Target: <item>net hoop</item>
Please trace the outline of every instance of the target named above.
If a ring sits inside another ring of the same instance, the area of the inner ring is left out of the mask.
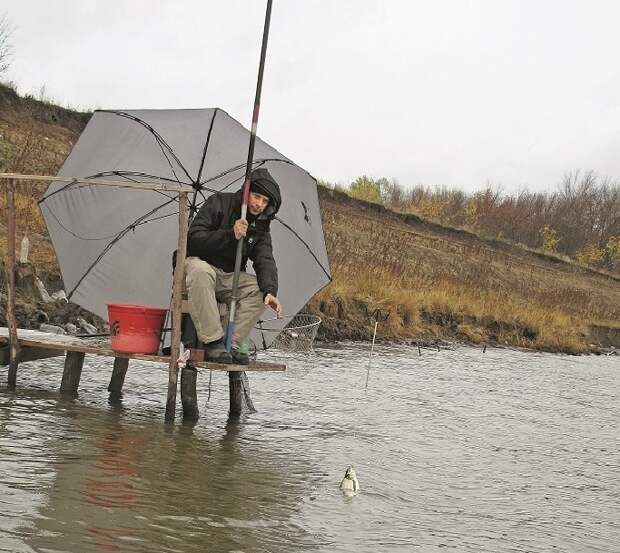
[[[262,322],[256,325],[256,329],[263,334],[263,337],[276,335],[271,344],[271,347],[291,351],[312,351],[313,344],[321,322],[321,318],[316,315],[304,313],[300,313],[295,315],[289,322],[284,329],[269,328],[268,325],[270,321]]]

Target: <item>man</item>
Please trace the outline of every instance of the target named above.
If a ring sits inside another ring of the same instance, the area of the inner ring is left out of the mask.
[[[266,169],[260,168],[251,172],[247,219],[241,219],[242,189],[234,193],[215,193],[207,199],[191,223],[188,233],[188,256],[185,264],[189,311],[199,339],[205,344],[205,359],[212,362],[248,364],[249,358],[242,344],[268,304],[280,316],[282,312],[282,306],[277,298],[278,284],[277,268],[273,257],[270,230],[270,223],[281,206],[281,198],[279,186]],[[226,351],[223,341],[224,333],[221,323],[217,302],[230,303],[237,245],[240,239],[244,239],[231,353]],[[245,272],[248,258],[252,261],[256,277]]]

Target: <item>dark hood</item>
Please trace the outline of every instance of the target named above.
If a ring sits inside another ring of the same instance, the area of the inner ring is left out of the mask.
[[[266,210],[258,217],[272,219],[281,207],[281,197],[279,185],[271,175],[266,168],[259,168],[252,171],[250,178],[250,190],[268,196],[270,200]]]

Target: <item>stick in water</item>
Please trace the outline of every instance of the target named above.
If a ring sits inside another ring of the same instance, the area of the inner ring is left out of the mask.
[[[379,321],[375,321],[373,337],[371,349],[369,358],[369,362],[367,372],[366,380],[365,389],[367,389],[369,377],[370,370],[371,368],[372,356],[373,354],[375,341],[378,322]]]
[[[374,327],[373,337],[369,359],[366,379],[365,390],[367,389],[372,360],[372,355],[373,355],[376,336],[378,323],[379,321],[384,322],[389,318],[390,312],[385,313],[380,309],[375,309],[371,315],[372,320],[375,322]]]

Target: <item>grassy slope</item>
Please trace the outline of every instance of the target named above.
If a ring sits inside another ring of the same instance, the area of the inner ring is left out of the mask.
[[[368,314],[378,307],[389,310],[392,316],[378,330],[386,337],[420,340],[453,339],[480,343],[495,342],[553,351],[581,352],[590,349],[589,325],[615,326],[620,319],[620,279],[499,241],[485,240],[473,234],[424,221],[415,216],[393,213],[379,206],[355,200],[343,194],[322,189],[320,196],[334,283],[311,301],[311,309],[323,315],[325,331],[330,335],[346,334],[350,338],[369,338],[372,327]]]
[[[379,206],[355,200],[341,193],[320,189],[320,199],[328,249],[334,278],[333,283],[314,298],[307,307],[323,317],[322,336],[328,339],[369,339],[373,327],[368,314],[378,307],[391,311],[390,319],[378,326],[382,338],[427,341],[439,339],[460,340],[478,343],[497,342],[546,350],[578,352],[590,349],[590,324],[615,327],[620,319],[620,279],[501,242],[484,240],[467,232],[430,223],[414,216],[392,213]],[[6,87],[0,87],[0,168],[43,174],[55,172],[77,138],[89,116],[30,99],[22,99]],[[18,197],[18,241],[26,231],[31,239],[31,259],[46,281],[57,280],[58,274],[55,259],[34,199],[42,189],[28,185]],[[0,250],[5,250],[5,197],[0,197]]]

